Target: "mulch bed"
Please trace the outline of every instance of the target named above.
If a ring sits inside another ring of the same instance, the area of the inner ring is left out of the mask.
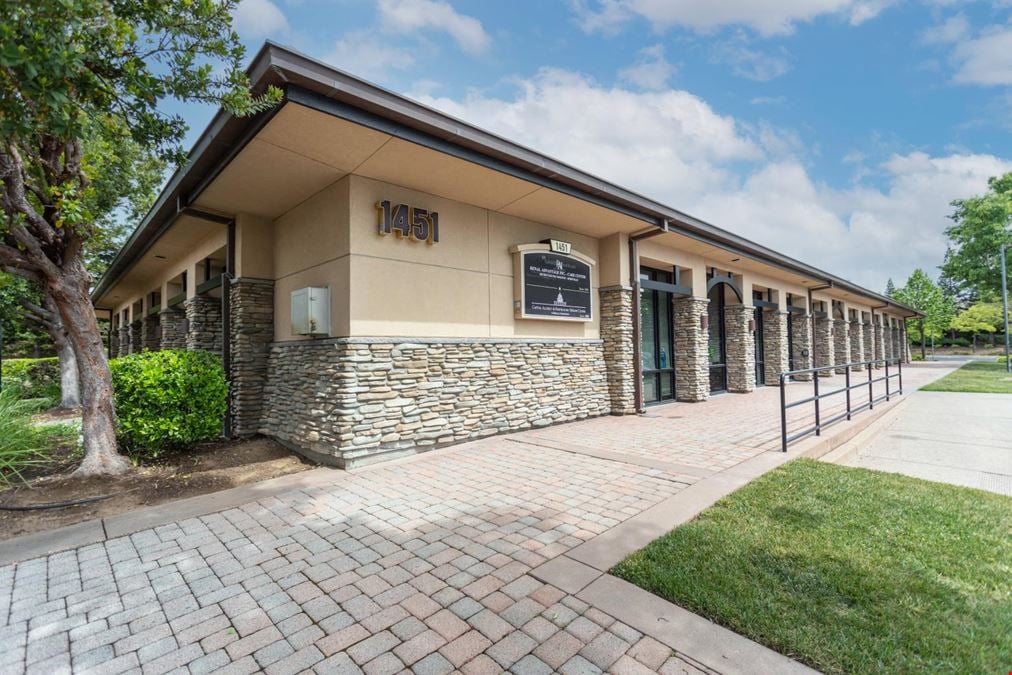
[[[58,464],[57,471],[48,475],[36,476],[0,492],[0,506],[24,506],[67,501],[102,495],[114,495],[108,499],[67,507],[25,511],[0,510],[0,540],[56,528],[87,520],[115,515],[138,508],[236,487],[306,470],[313,465],[272,440],[258,438],[249,440],[202,444],[159,460],[157,464],[138,467],[124,476],[83,478],[70,475],[77,462]]]

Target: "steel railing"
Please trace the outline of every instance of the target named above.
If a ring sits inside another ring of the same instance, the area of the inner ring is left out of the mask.
[[[881,401],[888,401],[894,396],[903,395],[902,376],[902,358],[892,358],[830,365],[784,372],[779,375],[781,430],[781,450],[786,453],[790,443],[813,434],[821,435],[822,430],[842,420],[851,420],[852,416],[866,409],[870,410]],[[788,434],[787,410],[810,403],[814,405],[814,424]],[[789,380],[805,374],[812,374],[813,395],[796,401],[787,402],[787,384]],[[826,392],[820,392],[820,373],[844,368],[845,386]],[[822,419],[821,400],[844,393],[846,403],[844,411],[827,419]],[[868,378],[861,378],[859,383],[853,384],[851,375],[853,368],[862,366],[867,370]],[[852,392],[867,388],[867,400],[855,407]],[[884,393],[875,397],[874,384],[884,381]],[[875,377],[875,366],[884,366],[884,374]],[[890,383],[893,378],[898,378],[898,386],[896,390],[890,390]],[[890,365],[896,365],[894,372],[890,373]]]

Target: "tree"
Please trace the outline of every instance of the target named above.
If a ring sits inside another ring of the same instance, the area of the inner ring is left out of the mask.
[[[986,300],[993,300],[1001,296],[1001,276],[999,260],[999,248],[1003,244],[1012,248],[1012,229],[1008,226],[1012,213],[1012,172],[1002,176],[989,178],[987,192],[983,195],[952,201],[955,211],[950,217],[956,223],[945,230],[951,244],[942,267],[943,275],[961,286],[973,289],[976,295]]]
[[[230,23],[236,0],[188,0],[184,2],[149,2],[142,0],[35,0],[6,3],[0,21],[0,196],[5,221],[0,228],[0,269],[32,280],[54,304],[77,358],[80,377],[85,455],[79,474],[116,473],[128,470],[129,462],[117,452],[111,380],[101,334],[89,297],[92,278],[87,268],[85,245],[99,234],[99,218],[95,210],[94,167],[84,152],[84,140],[97,133],[106,139],[126,138],[161,157],[183,160],[180,142],[187,128],[181,117],[161,111],[160,104],[167,100],[217,103],[237,115],[251,114],[276,104],[282,96],[276,88],[255,96],[241,67],[244,51]]]
[[[977,303],[956,315],[952,322],[953,329],[961,333],[966,333],[975,337],[980,334],[991,334],[993,345],[993,337],[996,332],[1003,329],[1004,325],[1002,307],[1000,303]]]
[[[911,275],[903,287],[895,290],[892,296],[896,301],[918,310],[925,314],[923,321],[924,331],[924,337],[940,338],[949,327],[955,313],[955,305],[921,268],[917,268]]]
[[[40,328],[49,334],[55,347],[60,373],[60,388],[61,396],[59,408],[66,409],[77,408],[80,404],[80,380],[76,356],[53,300],[44,294],[40,305],[23,296],[19,299],[26,316]]]
[[[888,278],[885,290],[885,296],[890,299],[893,298],[896,290],[895,285],[892,278]]]

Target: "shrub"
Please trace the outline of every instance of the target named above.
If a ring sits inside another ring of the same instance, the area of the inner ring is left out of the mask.
[[[129,355],[111,361],[118,434],[125,449],[136,457],[156,458],[163,451],[181,448],[198,441],[211,440],[219,437],[227,407],[227,384],[220,360],[208,351],[164,350]]]
[[[941,341],[942,346],[965,347],[971,347],[971,340],[961,337],[957,337],[955,338],[942,338]]]
[[[13,390],[0,391],[0,484],[8,484],[12,478],[20,478],[22,471],[30,467],[45,464],[48,455],[50,434],[46,429],[34,426],[31,417],[38,407],[34,402],[20,399]]]
[[[2,361],[2,386],[4,391],[11,391],[15,397],[22,399],[46,399],[52,406],[60,401],[60,375],[58,359],[54,357],[33,359],[8,359]]]

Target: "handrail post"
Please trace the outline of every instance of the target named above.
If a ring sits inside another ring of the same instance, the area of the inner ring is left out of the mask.
[[[814,374],[813,378],[814,396],[815,426],[815,432],[816,436],[821,436],[821,430],[820,406],[819,385],[819,369]]]
[[[850,369],[849,364],[845,371],[846,402],[846,411],[847,415],[846,420],[851,421],[851,381]]]
[[[898,371],[898,394],[901,395],[903,394],[903,387],[902,364],[903,360],[902,356],[897,363]]]
[[[786,402],[786,378],[782,373],[779,378],[780,382],[780,396],[781,418],[781,440],[782,452],[786,453],[788,444],[787,437],[787,425]]]
[[[872,410],[874,405],[873,384],[873,368],[874,360],[867,362],[868,380],[869,409]]]
[[[885,361],[885,400],[888,402],[890,399],[890,386],[889,363],[888,357]]]

